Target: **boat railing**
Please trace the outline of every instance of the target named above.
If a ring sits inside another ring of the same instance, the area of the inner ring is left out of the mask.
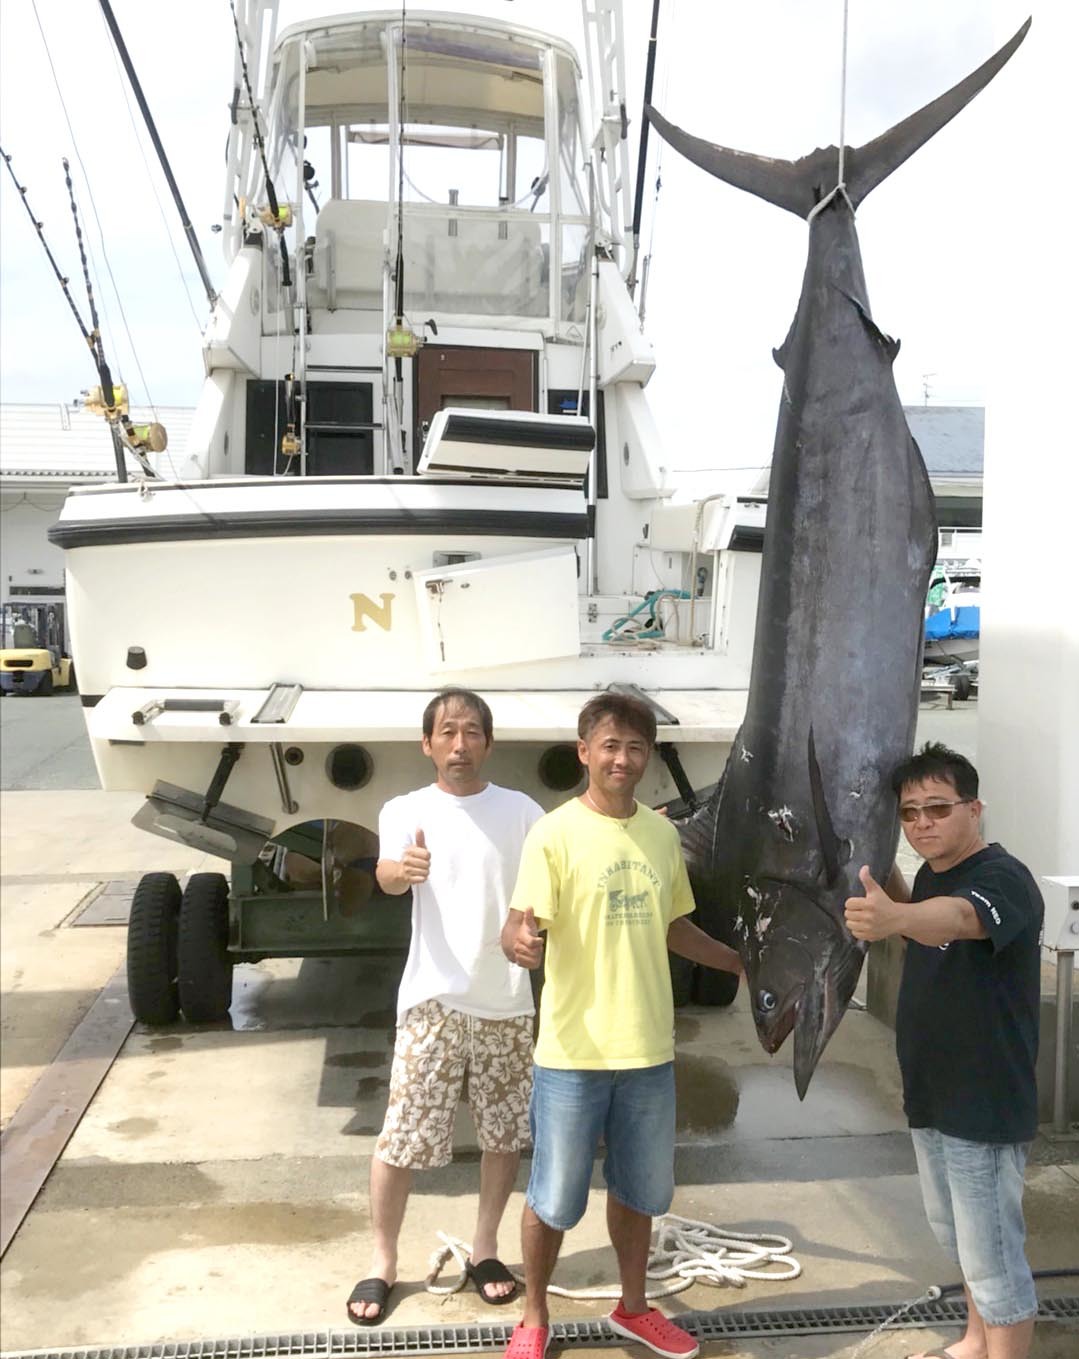
[[[511,209],[492,209],[434,204],[409,204],[404,214],[404,266],[406,307],[437,313],[548,318],[556,307],[563,320],[581,320],[588,283],[585,253],[587,221],[564,223],[561,280],[558,294],[551,289],[552,227],[550,217]],[[391,259],[387,239],[389,216],[385,201],[332,199],[323,204],[317,220],[309,302],[316,307],[380,310],[383,302],[383,277]]]

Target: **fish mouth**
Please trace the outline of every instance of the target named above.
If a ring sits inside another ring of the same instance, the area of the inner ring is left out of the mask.
[[[829,975],[817,975],[805,990],[800,1002],[794,1028],[794,1053],[793,1064],[796,1089],[800,1100],[804,1100],[812,1077],[823,1051],[842,1017],[845,1007],[840,1006],[834,982]]]
[[[793,1030],[794,1036],[793,1068],[797,1093],[800,1100],[804,1099],[817,1064],[841,1018],[845,1007],[839,1004],[838,992],[825,960],[823,965],[814,967],[811,975],[788,991],[781,1008],[767,1013],[754,1005],[754,1017],[761,1046],[770,1054],[776,1054]]]
[[[776,1012],[767,1013],[755,1007],[754,1013],[759,1039],[764,1050],[773,1055],[779,1050],[795,1025],[801,1010],[801,1003],[805,990],[805,986],[799,986],[791,991],[782,1009]]]

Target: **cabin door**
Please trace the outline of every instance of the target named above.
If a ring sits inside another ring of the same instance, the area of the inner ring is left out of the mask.
[[[485,409],[534,411],[536,407],[536,354],[532,351],[492,348],[427,345],[419,350],[415,360],[416,386],[414,408],[416,412],[413,467],[417,466],[430,421],[438,411],[447,407],[468,407]]]

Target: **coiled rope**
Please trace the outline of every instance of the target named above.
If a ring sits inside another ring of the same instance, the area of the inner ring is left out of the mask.
[[[744,1287],[748,1280],[790,1281],[802,1275],[802,1265],[791,1255],[792,1241],[782,1236],[765,1233],[730,1234],[726,1229],[707,1223],[669,1214],[657,1220],[655,1242],[648,1261],[646,1277],[656,1283],[645,1291],[649,1299],[671,1296],[699,1283],[719,1287]],[[466,1242],[441,1231],[436,1232],[443,1245],[430,1255],[426,1287],[429,1294],[448,1295],[462,1290],[467,1282],[466,1268],[471,1248]],[[618,1286],[573,1289],[551,1284],[547,1291],[552,1295],[579,1300],[619,1299],[622,1293]],[[451,1258],[455,1259],[461,1273],[452,1283],[438,1283],[442,1270]],[[511,1270],[514,1278],[523,1285],[523,1275]]]

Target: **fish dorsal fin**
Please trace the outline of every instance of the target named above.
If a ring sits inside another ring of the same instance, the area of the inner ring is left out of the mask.
[[[693,163],[735,187],[754,194],[804,218],[836,185],[838,150],[835,146],[815,151],[797,161],[774,159],[721,146],[694,136],[672,124],[648,104],[645,114],[666,141]],[[856,207],[876,187],[948,122],[991,81],[1023,41],[1030,26],[1030,18],[1000,50],[954,87],[875,139],[858,148],[844,148],[846,190],[851,206]]]
[[[808,741],[808,763],[810,787],[818,837],[824,862],[827,886],[832,887],[838,878],[840,866],[844,859],[843,851],[845,846],[836,833],[827,804],[820,767],[816,756],[814,734],[810,725]]]

